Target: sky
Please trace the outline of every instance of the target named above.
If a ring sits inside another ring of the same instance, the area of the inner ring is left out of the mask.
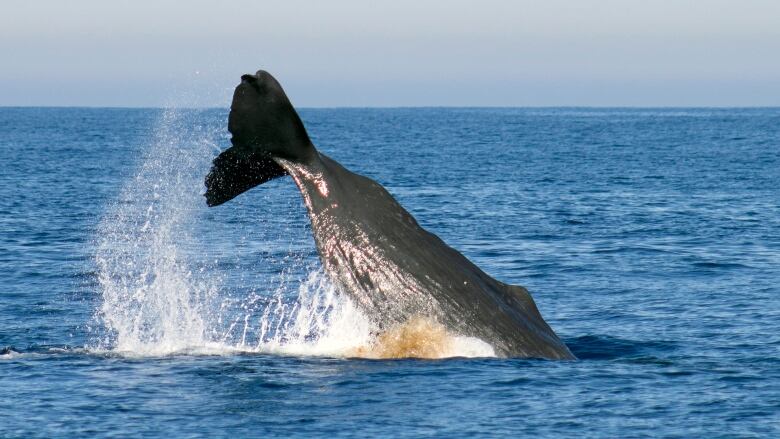
[[[0,106],[93,106],[146,107],[171,106],[226,107],[241,74],[264,68],[278,78],[297,107],[469,106],[780,106],[780,1],[776,0],[499,0],[287,1],[57,0],[2,0],[0,19]]]

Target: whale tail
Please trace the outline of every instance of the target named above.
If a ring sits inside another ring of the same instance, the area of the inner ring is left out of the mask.
[[[288,173],[273,159],[278,158],[299,162],[305,162],[316,153],[302,122],[279,83],[267,72],[260,70],[254,75],[242,75],[240,84],[235,89],[229,117],[228,128],[232,135],[231,142],[233,146],[220,154],[213,162],[213,166],[205,180],[206,190],[205,196],[208,206],[215,206],[223,203],[258,185]]]

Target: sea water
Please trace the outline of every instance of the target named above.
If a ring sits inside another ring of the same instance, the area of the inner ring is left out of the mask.
[[[317,147],[350,169],[381,182],[420,222],[497,279],[529,288],[545,318],[580,360],[571,362],[495,358],[485,342],[445,333],[425,322],[411,326],[412,332],[428,336],[424,359],[387,359],[387,349],[377,349],[376,327],[322,274],[302,199],[288,177],[271,181],[218,208],[205,207],[203,179],[215,154],[229,145],[225,110],[33,108],[2,108],[0,120],[0,437],[165,436],[239,437],[340,436],[444,437],[540,435],[550,437],[772,437],[780,434],[780,164],[780,109],[303,109],[301,115]]]

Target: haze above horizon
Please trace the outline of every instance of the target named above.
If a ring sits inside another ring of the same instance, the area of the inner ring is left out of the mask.
[[[6,1],[0,21],[0,106],[90,106],[153,107],[167,106],[226,107],[240,75],[262,68],[276,75],[297,107],[480,106],[612,106],[621,107],[780,106],[780,2],[764,0],[698,2],[689,0],[670,2],[657,0],[509,1],[402,1],[368,3],[352,0],[313,3],[299,0],[265,6],[253,1],[241,0],[222,5],[201,0],[188,2],[186,8],[171,0],[103,2],[88,0],[67,3],[50,0],[31,2]]]

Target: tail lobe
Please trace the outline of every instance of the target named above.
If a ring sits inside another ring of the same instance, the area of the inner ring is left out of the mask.
[[[235,90],[229,116],[228,128],[232,135],[231,142],[234,146],[222,152],[214,161],[212,168],[205,180],[207,190],[205,194],[208,206],[215,206],[223,203],[258,185],[288,173],[273,159],[278,158],[304,163],[316,153],[303,124],[278,81],[265,71],[260,70],[254,75],[243,75],[240,83]]]
[[[264,154],[260,153],[243,153],[238,147],[231,147],[223,152],[214,160],[212,168],[204,181],[207,189],[205,195],[208,206],[213,207],[221,204],[262,183],[287,174],[287,172],[272,159]]]

